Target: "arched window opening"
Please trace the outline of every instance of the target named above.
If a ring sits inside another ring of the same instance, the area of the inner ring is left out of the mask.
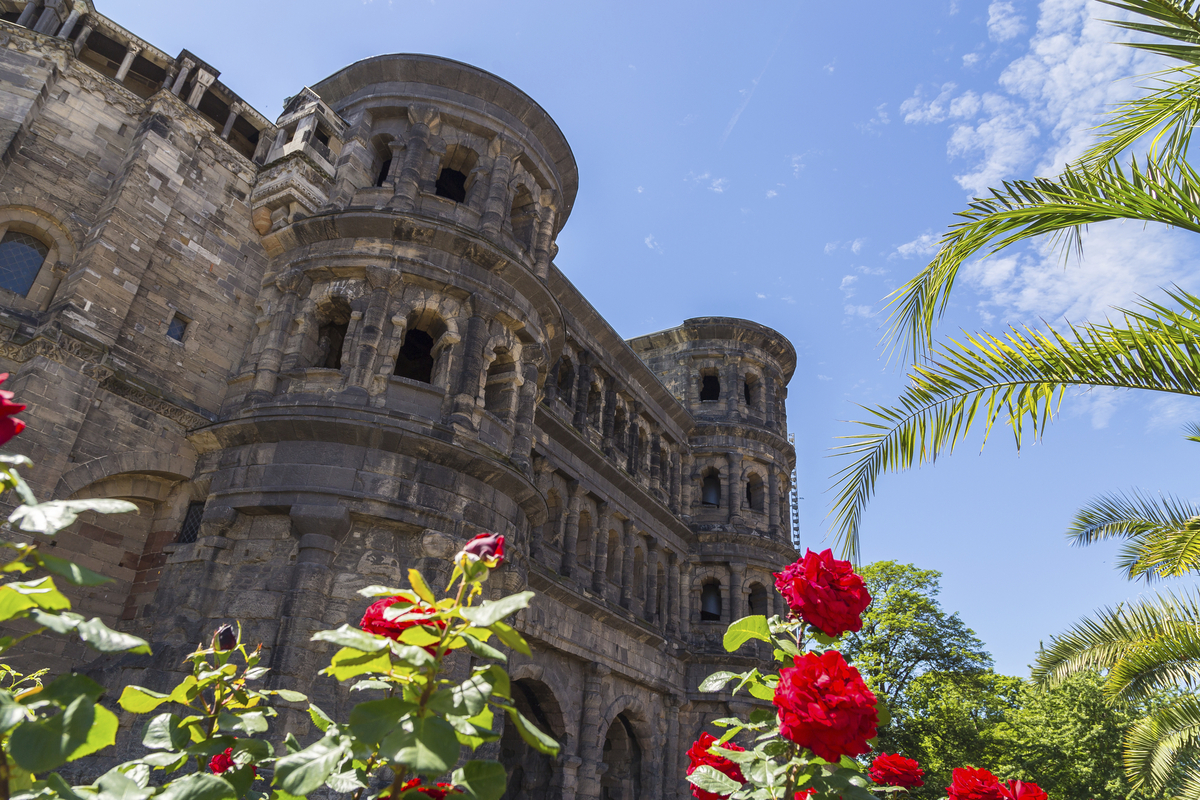
[[[620,537],[617,531],[611,529],[609,532],[607,546],[607,578],[614,583],[618,582],[621,574],[621,552]]]
[[[746,406],[751,409],[755,408],[759,405],[760,385],[756,375],[747,375],[745,379],[743,387],[744,391],[744,398]]]
[[[721,491],[721,483],[719,472],[715,469],[709,469],[704,475],[702,481],[702,486],[701,501],[703,506],[720,507]]]
[[[419,329],[408,329],[405,334],[404,342],[397,356],[393,375],[425,383],[431,383],[434,364],[432,352],[435,339],[428,333]]]
[[[747,481],[745,489],[746,500],[746,508],[756,511],[763,511],[763,480],[757,475],[751,475]]]
[[[564,358],[560,364],[557,379],[558,394],[563,403],[569,407],[573,407],[575,382],[575,371],[573,365],[568,359]]]
[[[549,800],[562,795],[554,790],[556,763],[550,756],[541,753],[527,744],[510,718],[505,718],[499,746],[499,759],[506,771],[506,789],[500,800]],[[554,697],[545,684],[526,679],[511,682],[513,704],[520,713],[550,735],[562,739],[562,714]]]
[[[464,202],[466,198],[466,184],[467,176],[456,169],[444,168],[440,173],[435,185],[435,194],[458,203]]]
[[[189,502],[176,542],[181,543],[194,543],[197,539],[205,505],[204,501]]]
[[[603,762],[605,767],[600,779],[600,797],[604,800],[624,800],[643,797],[641,777],[642,773],[642,751],[629,721],[624,714],[619,714],[610,727],[605,739],[603,749]]]
[[[320,315],[325,320],[318,328],[318,357],[315,365],[320,368],[337,370],[341,369],[344,343],[348,330],[351,311],[349,304],[344,298],[339,297],[333,299]]]
[[[376,187],[383,187],[390,174],[392,163],[392,159],[389,157],[382,162],[381,166],[374,185]]]
[[[756,583],[751,586],[749,595],[748,606],[749,614],[753,616],[756,615],[766,616],[768,613],[768,594],[766,588],[761,584]]]
[[[709,373],[701,375],[700,401],[704,402],[717,401],[720,399],[720,381],[718,375]]]
[[[701,607],[700,620],[705,621],[720,621],[722,613],[722,595],[720,582],[712,579],[703,585],[701,593]]]
[[[495,358],[488,369],[485,382],[484,397],[484,409],[507,422],[511,414],[515,393],[516,363],[508,349],[497,349]]]
[[[28,295],[49,253],[49,247],[30,234],[9,230],[0,239],[0,287],[23,297]]]
[[[639,598],[645,598],[645,570],[644,553],[640,546],[634,550],[633,576],[635,595]]]

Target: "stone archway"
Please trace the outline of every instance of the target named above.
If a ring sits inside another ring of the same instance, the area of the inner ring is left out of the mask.
[[[538,752],[524,741],[510,720],[506,716],[501,736],[499,760],[506,770],[507,788],[501,800],[550,800],[561,796],[562,780],[561,764],[559,760]],[[553,693],[545,683],[532,678],[520,678],[512,682],[511,687],[514,705],[527,718],[562,743],[565,733],[561,709]]]
[[[603,762],[604,768],[600,777],[600,800],[639,800],[643,795],[642,775],[644,743],[639,741],[632,722],[624,712],[617,715],[610,726],[603,745]]]

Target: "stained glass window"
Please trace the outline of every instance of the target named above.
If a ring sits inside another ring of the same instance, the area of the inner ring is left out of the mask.
[[[23,296],[27,296],[48,254],[49,250],[41,241],[27,234],[9,230],[0,241],[0,287]]]

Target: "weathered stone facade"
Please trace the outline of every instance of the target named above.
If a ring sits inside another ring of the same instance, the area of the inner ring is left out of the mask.
[[[493,581],[495,592],[531,587],[538,599],[517,621],[535,651],[510,663],[523,707],[565,744],[556,761],[529,752],[511,730],[489,751],[511,768],[511,797],[683,797],[683,752],[706,720],[728,713],[731,697],[696,694],[699,679],[721,665],[747,663],[724,655],[719,639],[730,618],[782,610],[769,574],[793,559],[787,498],[795,455],[787,440],[784,401],[796,354],[779,333],[743,319],[704,318],[626,342],[555,267],[556,239],[577,194],[577,169],[566,140],[545,111],[509,83],[470,66],[427,56],[391,55],[363,60],[295,95],[273,125],[217,80],[219,72],[188,51],[169,57],[99,14],[85,0],[0,0],[0,362],[27,411],[28,430],[13,444],[36,461],[30,480],[40,497],[123,497],[139,504],[139,517],[90,517],[55,539],[57,551],[116,580],[75,596],[80,609],[152,640],[156,657],[120,665],[144,685],[165,686],[180,654],[225,620],[241,619],[248,639],[265,643],[277,685],[301,687],[327,710],[344,711],[351,699],[316,673],[330,653],[310,633],[358,619],[367,603],[355,591],[369,584],[402,584],[407,567],[447,576],[449,556],[477,531],[498,530],[510,541],[510,562]],[[28,657],[60,669],[89,657],[70,647]],[[285,721],[300,737],[310,734],[296,714]]]

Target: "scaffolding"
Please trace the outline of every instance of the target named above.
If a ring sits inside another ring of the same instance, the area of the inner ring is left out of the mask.
[[[800,547],[800,523],[798,503],[802,498],[798,494],[798,486],[797,471],[794,466],[791,475],[791,482],[789,499],[790,503],[791,540],[793,548],[798,551]],[[795,434],[788,434],[788,441],[795,449]]]

